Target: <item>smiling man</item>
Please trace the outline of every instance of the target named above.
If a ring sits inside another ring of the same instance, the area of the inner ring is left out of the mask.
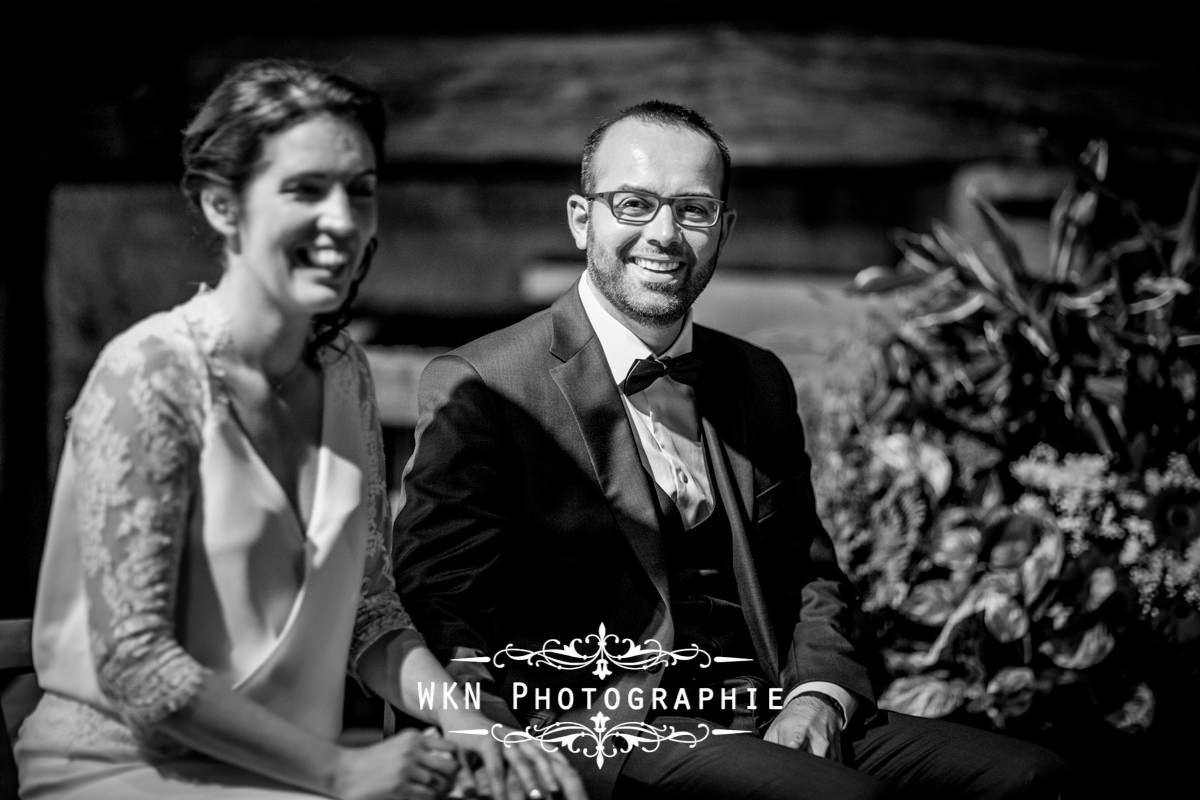
[[[581,192],[567,200],[568,221],[575,244],[588,255],[586,273],[553,307],[432,361],[422,378],[416,449],[404,475],[404,500],[396,521],[396,580],[405,604],[428,641],[458,679],[482,685],[492,717],[575,749],[574,760],[593,797],[866,798],[894,789],[924,797],[1057,797],[1061,762],[1047,750],[973,729],[878,711],[856,623],[856,601],[815,511],[808,460],[791,377],[774,354],[692,322],[691,306],[710,280],[737,218],[728,204],[731,156],[706,119],[682,106],[651,100],[621,112],[598,126],[584,145]]]
[[[572,196],[568,202],[569,224],[578,248],[586,250],[592,293],[607,313],[658,353],[666,350],[678,337],[685,315],[711,279],[720,251],[737,221],[735,211],[725,208],[727,150],[700,129],[677,124],[664,109],[656,112],[660,122],[647,122],[655,116],[625,118],[590,138],[586,146],[582,179],[586,194]],[[608,206],[608,214],[592,214],[596,201]],[[663,204],[670,207],[669,213],[658,213]]]

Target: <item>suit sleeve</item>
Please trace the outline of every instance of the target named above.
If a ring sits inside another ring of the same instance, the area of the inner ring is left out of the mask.
[[[481,684],[485,710],[493,719],[515,725],[516,721],[497,693],[495,678],[486,664],[450,661],[455,658],[490,656],[484,632],[500,590],[495,574],[512,519],[510,505],[513,494],[505,454],[512,452],[492,393],[469,361],[449,354],[433,360],[422,375],[419,393],[419,413],[414,452],[404,472],[400,505],[394,524],[395,575],[397,590],[428,645],[456,680]]]
[[[790,375],[778,358],[771,358],[779,373],[776,378],[785,399],[784,420],[786,455],[796,516],[789,522],[797,529],[785,532],[784,579],[798,582],[799,600],[790,642],[781,673],[781,683],[785,693],[806,682],[823,681],[837,685],[852,693],[860,708],[859,716],[873,709],[875,697],[868,665],[871,654],[866,650],[856,592],[838,564],[833,542],[818,516],[811,477],[812,463],[807,451],[802,424],[797,411],[797,399]],[[785,577],[790,570],[795,570],[795,578]]]

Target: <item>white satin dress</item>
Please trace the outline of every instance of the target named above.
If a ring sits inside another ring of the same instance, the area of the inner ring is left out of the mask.
[[[321,350],[323,413],[315,499],[307,528],[232,412],[215,355],[230,344],[226,318],[210,292],[203,291],[190,301],[138,323],[111,341],[100,356],[72,412],[69,435],[56,484],[34,615],[34,660],[43,697],[20,731],[15,750],[24,799],[307,798],[314,795],[187,750],[155,731],[155,723],[189,703],[208,673],[303,729],[333,740],[340,734],[345,676],[366,648],[387,632],[412,627],[394,591],[390,554],[391,531],[380,430],[370,374],[362,351],[345,335]]]

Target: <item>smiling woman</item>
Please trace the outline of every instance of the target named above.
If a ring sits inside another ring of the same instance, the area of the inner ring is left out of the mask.
[[[20,732],[16,753],[23,798],[235,797],[242,798],[432,798],[461,782],[491,781],[500,795],[507,763],[524,776],[551,775],[577,799],[566,762],[531,748],[501,750],[490,737],[449,737],[409,730],[366,747],[339,744],[345,672],[412,716],[446,730],[490,728],[493,722],[460,701],[440,710],[419,709],[417,683],[452,682],[413,628],[394,590],[390,559],[390,522],[379,420],[368,361],[342,329],[375,247],[377,166],[386,121],[378,95],[342,77],[294,62],[258,61],[238,66],[209,97],[185,133],[183,190],[221,240],[225,269],[217,286],[129,328],[106,345],[76,402],[56,488],[34,615],[34,662],[45,695]],[[488,769],[478,776],[459,769],[459,750],[474,750]]]
[[[201,203],[211,226],[227,238],[239,237],[239,248],[228,253],[229,281],[238,283],[238,289],[256,291],[264,301],[285,312],[313,315],[338,310],[366,264],[363,257],[376,229],[375,158],[370,142],[360,128],[338,117],[324,115],[306,120],[271,138],[264,148],[258,172],[239,197],[228,185],[210,184],[201,192]]]

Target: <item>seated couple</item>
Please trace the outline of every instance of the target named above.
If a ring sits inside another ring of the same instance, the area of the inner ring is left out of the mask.
[[[44,699],[22,728],[16,748],[23,798],[428,798],[475,794],[502,797],[858,798],[895,797],[1055,798],[1065,792],[1066,768],[1055,754],[1016,739],[878,709],[853,594],[816,513],[792,379],[775,355],[693,322],[691,307],[711,277],[738,216],[728,202],[731,155],[706,119],[684,106],[649,100],[604,120],[583,145],[581,192],[566,200],[569,232],[588,259],[586,273],[551,308],[434,360],[422,376],[416,445],[394,526],[388,506],[379,423],[367,361],[342,327],[375,248],[377,171],[385,126],[380,98],[346,79],[300,63],[254,62],[237,67],[208,99],[184,135],[184,192],[224,243],[225,272],[216,287],[131,327],[104,348],[75,406],[57,483],[35,614],[35,659]],[[421,725],[366,747],[338,742],[345,671]]]

